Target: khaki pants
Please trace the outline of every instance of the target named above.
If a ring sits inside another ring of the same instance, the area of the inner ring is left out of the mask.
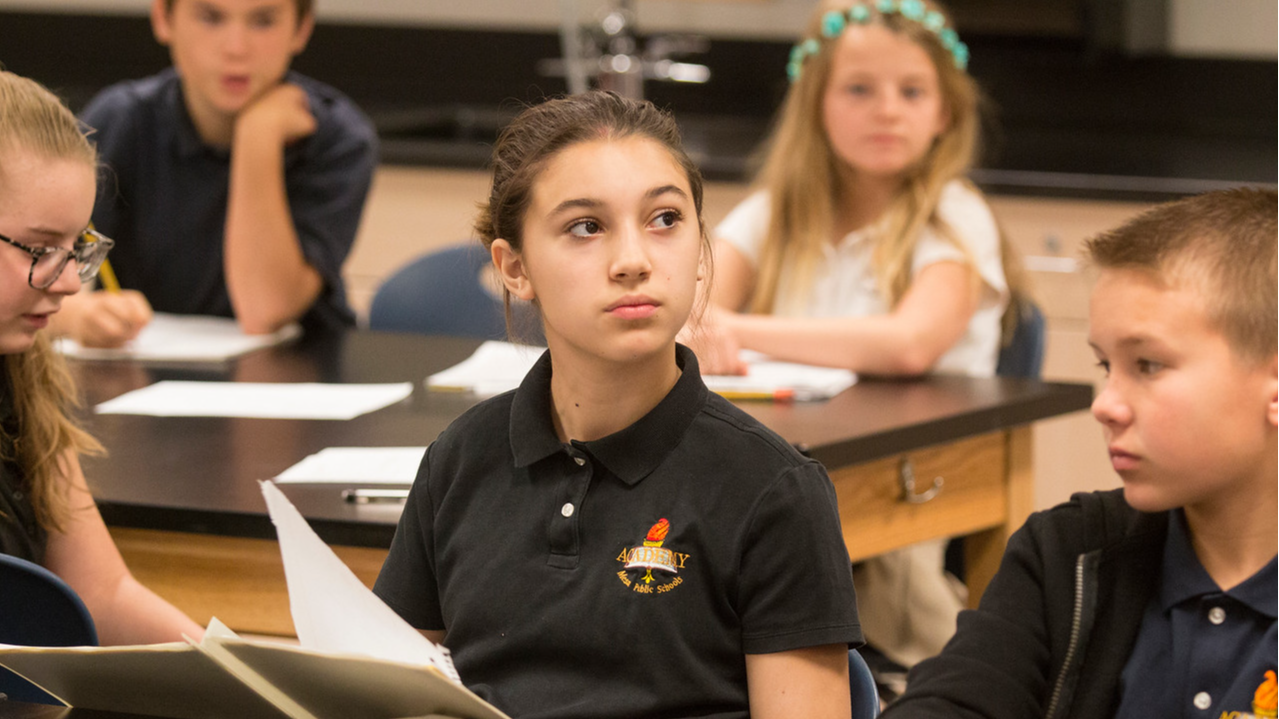
[[[854,575],[861,626],[868,641],[892,660],[908,668],[922,660],[938,653],[955,632],[957,614],[965,606],[966,590],[957,580],[943,571],[946,539],[924,542],[866,560],[855,567]]]

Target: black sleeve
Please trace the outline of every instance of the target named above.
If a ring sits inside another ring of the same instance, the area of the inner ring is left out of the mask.
[[[906,693],[886,710],[884,719],[945,717],[995,719],[1013,719],[1042,716],[1046,703],[1051,662],[1049,602],[1045,589],[1044,537],[1036,529],[1045,514],[1034,515],[1010,540],[1000,567],[983,596],[978,609],[960,612],[956,634],[939,655],[919,663],[909,673]],[[1073,572],[1070,562],[1054,563],[1054,572]],[[1069,609],[1072,597],[1057,598]],[[1074,582],[1070,577],[1060,577],[1064,581]]]
[[[842,534],[833,486],[820,464],[807,461],[786,472],[762,496],[753,510],[745,533],[739,569],[738,610],[741,618],[743,651],[748,654],[771,653],[827,644],[861,645],[863,639],[858,618],[849,560]]]
[[[433,535],[434,509],[429,490],[431,452],[428,448],[398,524],[388,556],[373,587],[373,592],[412,626],[418,629],[433,630],[445,629],[440,603],[435,564]]]

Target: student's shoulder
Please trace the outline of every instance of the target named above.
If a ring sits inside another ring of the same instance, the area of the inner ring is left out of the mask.
[[[1168,513],[1145,513],[1131,507],[1124,498],[1122,489],[1075,493],[1069,501],[1031,515],[1022,531],[1033,536],[1039,545],[1070,549],[1074,554],[1108,548],[1119,543],[1148,536],[1161,536],[1166,530]]]
[[[483,451],[496,442],[509,444],[509,433],[512,409],[516,391],[512,390],[484,400],[468,409],[450,423],[434,443],[441,451],[460,452]]]
[[[93,97],[81,113],[81,120],[93,128],[95,122],[143,121],[169,100],[169,94],[176,92],[180,83],[175,72],[171,68],[155,75],[139,79],[125,80],[106,87]]]
[[[284,79],[302,88],[307,95],[311,111],[317,122],[316,138],[326,146],[338,145],[362,148],[373,153],[377,144],[376,130],[373,123],[358,105],[346,95],[334,87],[308,76],[292,71]]]
[[[997,234],[998,230],[992,209],[981,191],[967,180],[958,178],[950,181],[943,188],[938,202],[937,211],[941,218],[961,232],[975,232],[985,234]]]
[[[775,432],[721,396],[711,393],[694,427],[696,431],[706,436],[690,438],[700,447],[715,454],[717,461],[726,464],[740,464],[751,470],[750,474],[763,477],[773,477],[801,467],[807,468],[820,467],[818,463],[806,456]]]

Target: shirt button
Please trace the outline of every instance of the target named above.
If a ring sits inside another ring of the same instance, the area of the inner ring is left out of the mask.
[[[575,510],[574,504],[570,503],[565,503],[561,508],[561,513],[563,517],[567,518],[572,516]]]
[[[579,466],[584,466],[585,462],[586,462],[585,458],[581,457],[574,457],[575,463]]]
[[[1211,706],[1212,700],[1210,695],[1206,692],[1198,692],[1193,699],[1193,703],[1195,707],[1201,710],[1206,710]]]
[[[1211,623],[1215,625],[1219,625],[1223,623],[1226,617],[1225,611],[1220,607],[1213,607],[1208,614],[1208,618]]]

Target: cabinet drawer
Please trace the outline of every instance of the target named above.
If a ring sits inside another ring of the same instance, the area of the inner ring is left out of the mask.
[[[836,470],[830,474],[836,492],[844,537],[851,559],[858,560],[930,538],[967,534],[1003,524],[1007,515],[1007,433],[995,432],[939,446]],[[904,466],[914,475],[916,499],[932,487],[936,477],[942,479],[941,489],[930,499],[915,504],[904,499],[902,481]]]

